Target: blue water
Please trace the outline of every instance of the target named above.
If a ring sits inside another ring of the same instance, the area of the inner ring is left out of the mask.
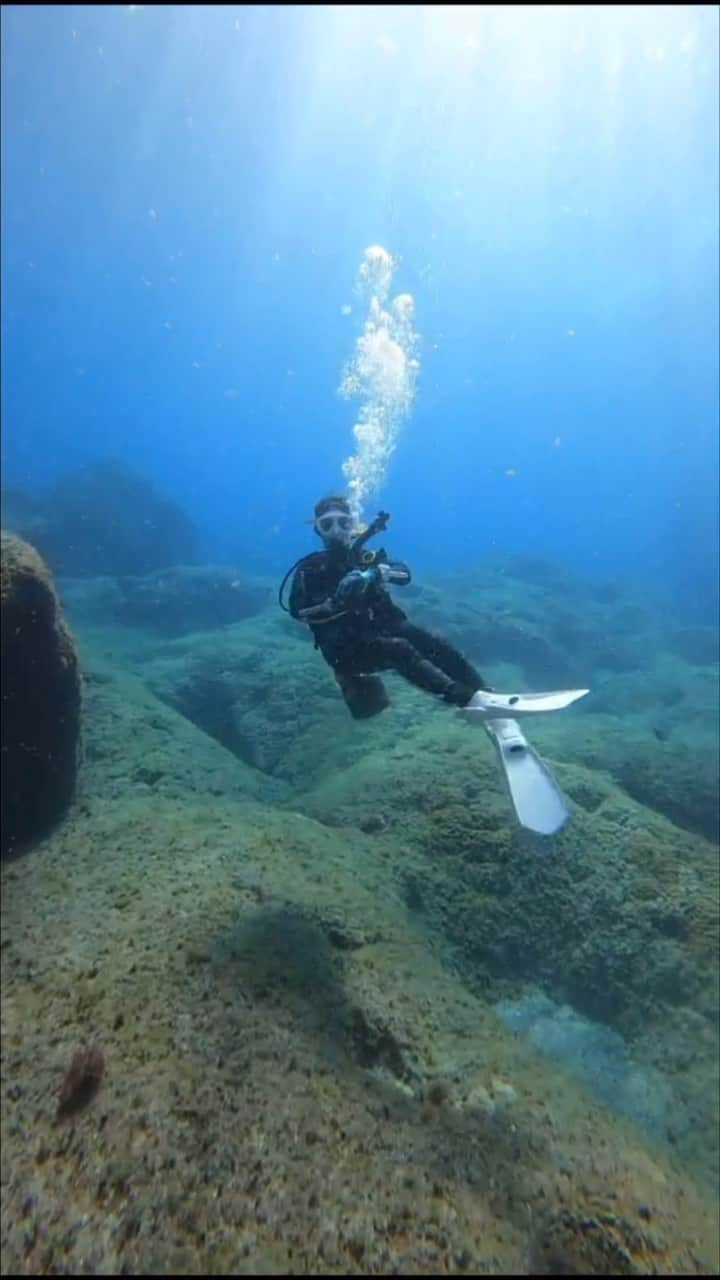
[[[538,552],[594,574],[628,576],[670,591],[686,611],[713,621],[717,604],[718,250],[718,13],[714,6],[516,9],[456,7],[7,6],[3,9],[2,402],[3,483],[36,492],[87,459],[114,454],[138,467],[196,517],[210,558],[243,556],[256,568],[278,571],[313,544],[304,523],[318,495],[343,483],[341,464],[353,449],[354,406],[336,392],[365,317],[352,290],[365,248],[380,243],[399,260],[392,288],[414,294],[421,363],[415,396],[381,490],[370,502],[393,513],[393,549],[422,570],[466,562],[496,549]]]

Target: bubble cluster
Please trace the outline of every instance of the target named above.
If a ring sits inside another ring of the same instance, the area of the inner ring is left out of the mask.
[[[388,301],[393,276],[397,263],[386,249],[374,244],[366,249],[358,274],[357,291],[367,307],[367,316],[363,330],[356,342],[354,356],[344,371],[339,390],[343,398],[360,398],[361,404],[353,430],[356,443],[355,453],[344,461],[342,469],[348,484],[348,496],[355,518],[360,520],[364,501],[382,487],[401,427],[412,406],[419,367],[417,355],[418,336],[414,329],[414,299],[405,292]]]

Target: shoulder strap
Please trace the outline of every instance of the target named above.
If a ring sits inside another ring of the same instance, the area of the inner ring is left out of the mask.
[[[286,613],[290,611],[284,602],[283,597],[284,590],[288,580],[293,573],[298,569],[307,565],[317,562],[324,557],[325,552],[321,551],[315,551],[307,554],[299,558],[287,571],[280,585],[278,593],[278,602],[280,606]]]

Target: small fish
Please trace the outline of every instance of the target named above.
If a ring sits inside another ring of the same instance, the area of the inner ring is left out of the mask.
[[[511,468],[506,469],[505,474],[506,476],[511,478],[516,477],[517,473],[516,469],[511,467]]]
[[[668,735],[668,731],[661,727],[653,726],[652,731],[654,735],[658,741],[663,742],[667,741]]]

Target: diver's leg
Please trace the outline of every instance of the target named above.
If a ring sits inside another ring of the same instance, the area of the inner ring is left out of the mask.
[[[375,669],[393,669],[415,686],[432,693],[457,706],[465,706],[477,689],[477,685],[456,680],[421,654],[405,636],[395,635],[378,636],[366,649],[367,656],[372,658]]]
[[[378,655],[374,655],[367,645],[361,642],[347,642],[323,648],[324,656],[333,669],[336,680],[346,705],[355,719],[366,719],[378,714],[391,704],[381,678],[376,672],[384,667]]]
[[[408,640],[415,649],[425,658],[438,667],[453,680],[471,689],[471,695],[478,690],[488,690],[489,687],[482,676],[469,662],[460,651],[442,636],[419,627],[406,620],[397,627],[395,634]]]
[[[336,670],[335,677],[343,696],[346,705],[355,719],[366,719],[378,714],[389,706],[390,702],[384,684],[378,674],[354,674],[342,673]]]

